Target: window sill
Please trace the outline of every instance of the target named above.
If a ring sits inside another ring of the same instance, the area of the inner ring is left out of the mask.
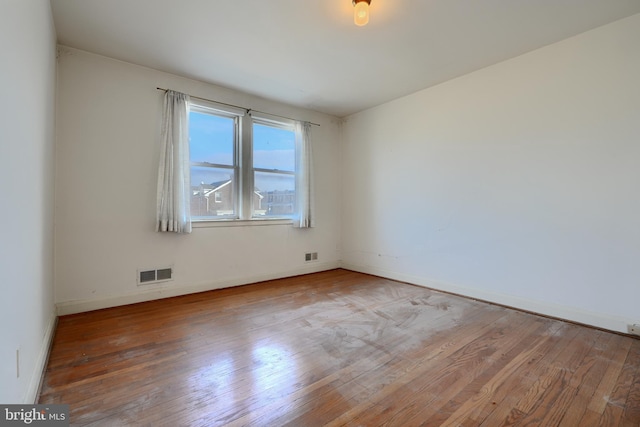
[[[287,218],[255,218],[247,220],[233,219],[223,219],[209,220],[205,219],[201,220],[192,220],[192,228],[230,227],[258,226],[273,225],[292,225],[294,220]]]

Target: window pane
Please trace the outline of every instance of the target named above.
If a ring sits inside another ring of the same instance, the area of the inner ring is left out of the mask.
[[[204,162],[227,165],[233,165],[235,119],[195,111],[191,111],[189,117],[190,155],[191,162]]]
[[[253,124],[253,162],[254,168],[270,169],[274,169],[293,172],[295,169],[295,133],[291,130],[283,129],[260,124]]]
[[[295,211],[295,177],[292,175],[287,175],[275,173],[254,172],[254,186],[253,203],[254,209],[253,216],[275,216],[292,215]]]
[[[233,178],[233,169],[221,168],[197,167],[191,167],[191,217],[231,216],[235,216],[235,184]]]

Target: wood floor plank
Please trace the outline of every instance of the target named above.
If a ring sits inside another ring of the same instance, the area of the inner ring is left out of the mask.
[[[440,362],[475,340],[484,331],[491,328],[491,324],[503,317],[502,313],[494,312],[487,319],[490,323],[484,324],[472,322],[465,328],[461,328],[446,336],[436,339],[425,347],[418,364],[411,370],[393,382],[380,389],[375,398],[370,401],[361,403],[330,422],[329,426],[345,425],[353,421],[357,423],[357,417],[368,414],[377,405],[376,401],[384,399],[390,396],[397,396],[398,392],[419,377],[430,374],[438,376]],[[401,396],[398,402],[404,402]],[[386,406],[381,407],[386,411]]]
[[[578,333],[579,329],[567,324],[558,324],[552,321],[548,334],[549,338],[532,358],[514,375],[504,381],[494,395],[492,401],[496,403],[490,407],[486,407],[483,413],[477,415],[478,421],[482,427],[506,425],[513,425],[527,413],[517,408],[521,407],[525,410],[535,405],[535,400],[533,400],[549,372],[549,367],[562,353],[566,346],[559,346],[559,342],[565,342],[570,343]]]
[[[544,356],[548,355],[548,351],[554,348],[553,342],[556,340],[555,336],[567,328],[567,324],[558,324],[549,322],[541,333],[530,334],[520,345],[504,355],[495,370],[489,371],[478,377],[471,380],[459,393],[454,396],[432,416],[427,421],[433,425],[445,424],[464,404],[476,398],[480,391],[487,392],[484,388],[489,381],[495,380],[495,375],[503,369],[516,358],[521,356],[522,351],[527,349],[537,342],[542,344],[537,351],[532,355],[517,373],[506,378],[500,386],[491,392],[490,402],[485,405],[478,405],[472,409],[467,418],[460,424],[470,423],[477,425],[481,422],[476,419],[496,410],[511,393],[516,384],[523,384],[530,369]]]
[[[531,347],[523,351],[513,358],[493,376],[488,382],[484,383],[478,391],[474,395],[459,406],[457,410],[447,417],[442,426],[456,426],[461,424],[473,416],[473,413],[477,410],[492,404],[493,396],[496,391],[505,380],[516,373],[518,369],[521,369],[536,353],[539,347],[544,344],[544,340],[539,340],[531,344]]]
[[[387,425],[391,426],[442,425],[495,427],[501,425],[640,426],[640,340],[622,336],[364,274],[339,269],[331,271],[61,317],[56,330],[40,396],[40,403],[69,403],[72,426],[318,426]]]
[[[591,400],[596,388],[604,375],[606,371],[608,363],[607,355],[616,336],[600,331],[599,334],[594,334],[594,344],[589,353],[585,357],[575,371],[569,381],[568,387],[575,388],[577,392],[559,424],[560,426],[569,427],[579,425],[582,418],[587,410],[588,405]]]
[[[370,426],[379,417],[386,413],[392,414],[385,417],[396,425],[406,425],[426,420],[441,409],[443,405],[467,387],[470,382],[483,375],[490,376],[501,366],[501,361],[518,346],[526,346],[522,337],[544,327],[542,322],[532,322],[528,319],[519,319],[515,318],[501,328],[494,322],[495,327],[490,330],[442,361],[435,369],[431,369],[423,375],[417,376],[406,386],[406,398],[395,399],[396,394],[390,395],[384,400],[376,402],[376,409],[366,412],[366,418],[358,418],[357,421]]]
[[[566,412],[571,405],[577,393],[577,388],[571,386],[571,380],[578,367],[593,347],[593,340],[588,339],[592,332],[580,327],[574,337],[568,340],[562,351],[545,365],[547,370],[537,373],[538,379],[520,402],[515,407],[521,412],[517,425],[559,425]]]
[[[608,367],[588,406],[589,410],[602,414],[609,400],[610,396],[617,384],[618,379],[623,370],[624,362],[628,355],[631,345],[631,341],[628,340],[618,339],[619,343],[617,345],[621,351],[618,351],[611,355]]]
[[[633,380],[630,386],[626,401],[623,407],[623,411],[620,422],[621,426],[629,427],[635,425],[640,427],[640,369],[637,367],[640,366],[640,340],[637,340],[632,343],[630,351],[631,356],[626,360],[632,370],[635,371]]]

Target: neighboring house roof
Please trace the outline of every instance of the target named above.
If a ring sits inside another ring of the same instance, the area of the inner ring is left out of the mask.
[[[228,185],[233,181],[229,178],[228,180],[220,181],[209,184],[200,184],[199,188],[202,188],[203,192],[203,196],[208,197],[211,193],[215,192]],[[260,199],[264,198],[264,197],[257,188],[254,192]],[[195,195],[199,195],[200,191],[195,189],[193,193]]]
[[[214,183],[210,184],[210,188],[204,188],[204,196],[207,197],[212,193],[217,191],[226,186],[228,185],[233,181],[230,179],[225,181],[221,181]]]
[[[212,192],[214,192],[227,185],[232,182],[231,178],[223,181],[214,182],[210,184],[206,184],[202,183],[195,188],[194,186],[193,195],[199,195],[201,189],[204,196],[208,196]]]

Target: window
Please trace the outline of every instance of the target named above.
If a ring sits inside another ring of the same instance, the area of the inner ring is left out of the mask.
[[[189,120],[189,133],[191,188],[191,214],[194,219],[217,218],[236,218],[238,214],[236,186],[237,188],[239,166],[237,162],[239,116],[232,113],[214,109],[209,106],[192,103],[190,107]]]
[[[253,216],[258,217],[262,216],[267,217],[289,216],[294,214],[296,205],[295,152],[295,134],[292,127],[281,124],[266,123],[259,120],[254,120],[253,127],[253,170],[254,190],[256,197],[253,206]]]
[[[190,170],[191,178],[191,214],[194,221],[272,218],[291,218],[296,212],[296,140],[293,122],[274,120],[267,116],[249,116],[243,110],[230,108],[209,102],[191,100],[189,117]]]

